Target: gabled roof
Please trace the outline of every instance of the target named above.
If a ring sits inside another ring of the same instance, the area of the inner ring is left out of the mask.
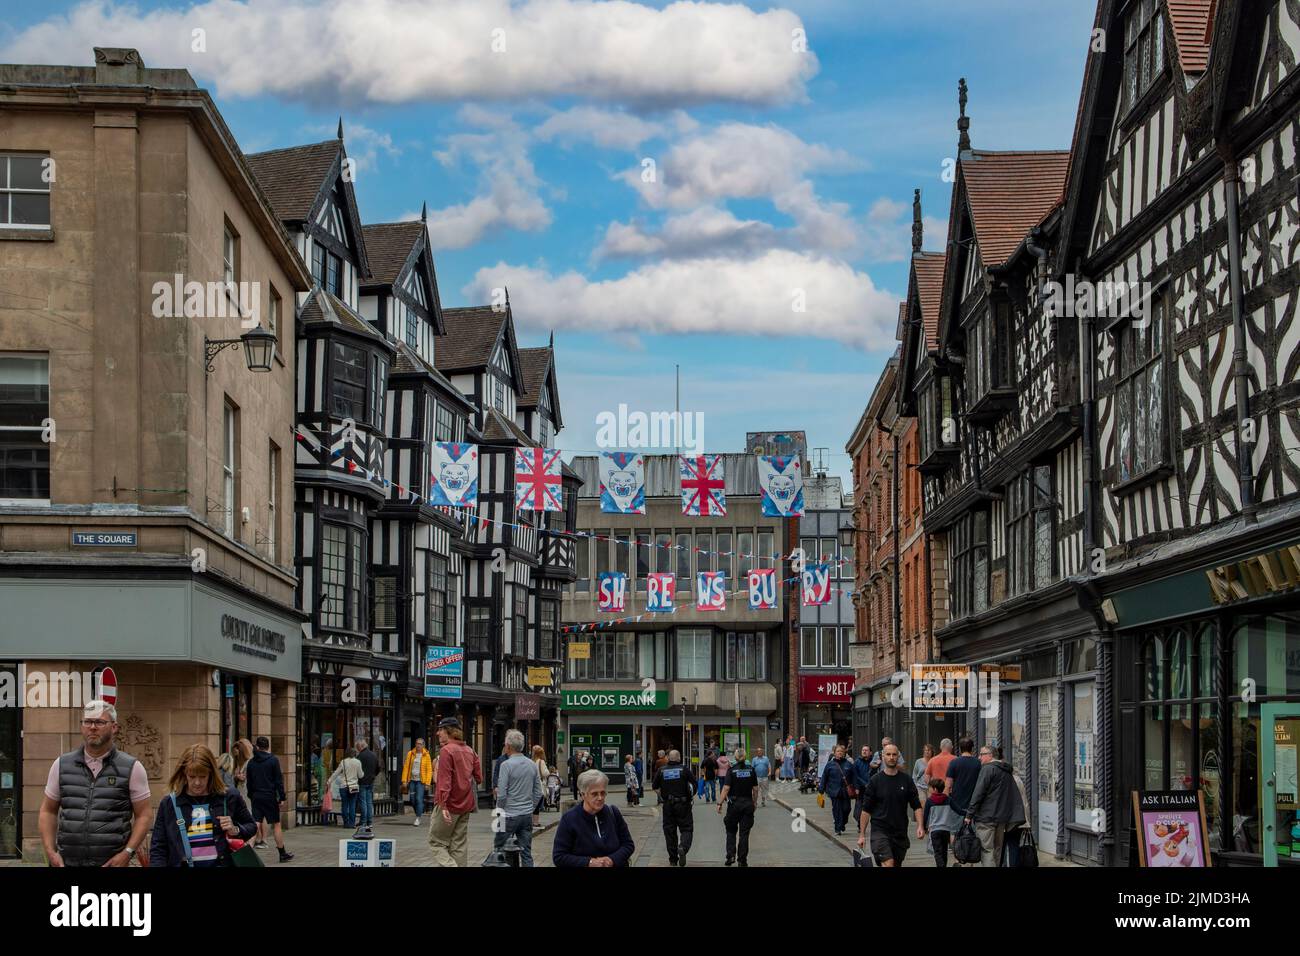
[[[1168,0],[1167,7],[1173,32],[1173,41],[1184,75],[1203,74],[1207,67],[1211,43],[1212,29],[1216,5],[1215,0]]]
[[[489,364],[507,316],[506,311],[495,311],[491,305],[443,309],[446,334],[437,344],[435,364],[440,371],[453,372],[484,368]]]
[[[391,285],[397,281],[410,257],[426,226],[419,219],[407,222],[387,223],[364,225],[362,231],[370,261],[370,277],[361,285],[365,287],[383,284]]]
[[[919,300],[927,350],[938,349],[938,335],[946,257],[944,253],[923,251],[913,254],[912,263],[915,274],[917,295]]]
[[[961,175],[982,260],[986,268],[1000,265],[1008,259],[1031,229],[1041,221],[1062,199],[1070,155],[1069,151],[1015,151],[1001,152],[974,150],[962,155],[960,162]]]
[[[508,442],[524,446],[531,446],[536,447],[537,443],[530,438],[521,428],[494,409],[490,407],[485,412],[485,418],[483,432],[483,438],[485,442]]]
[[[305,324],[316,322],[331,322],[349,330],[377,340],[392,349],[393,345],[365,319],[353,310],[342,300],[333,294],[315,286],[309,293],[299,313],[300,320]]]
[[[557,432],[563,428],[557,384],[554,369],[554,352],[552,346],[520,349],[519,354],[523,390],[517,403],[521,409],[536,408],[540,401],[543,388],[547,387],[548,379],[552,391],[551,412]]]
[[[466,411],[474,407],[446,377],[426,361],[404,342],[398,341],[396,345],[397,353],[391,369],[393,374],[412,373],[424,375],[439,385],[442,389],[462,402]]]
[[[308,218],[326,178],[337,159],[341,144],[340,140],[332,139],[323,142],[244,155],[246,160],[279,218],[287,222],[301,222]]]

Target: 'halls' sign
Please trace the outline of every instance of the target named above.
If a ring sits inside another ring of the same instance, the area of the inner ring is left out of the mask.
[[[855,680],[853,674],[808,675],[800,675],[799,697],[800,703],[851,703]]]

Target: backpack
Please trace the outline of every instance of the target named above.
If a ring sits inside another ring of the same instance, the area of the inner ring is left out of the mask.
[[[953,850],[955,859],[960,863],[969,864],[979,863],[982,855],[982,846],[971,823],[963,822],[955,838]]]

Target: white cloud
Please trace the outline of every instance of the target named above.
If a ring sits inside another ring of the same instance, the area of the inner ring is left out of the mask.
[[[376,171],[380,152],[391,158],[398,156],[402,150],[394,145],[391,135],[354,122],[345,122],[344,127],[345,143],[348,157],[355,161],[355,171]],[[337,125],[311,126],[309,132],[322,138],[332,138],[336,133]]]
[[[472,245],[489,235],[502,230],[541,231],[551,224],[552,214],[540,195],[541,182],[528,155],[529,137],[507,116],[462,110],[462,119],[484,128],[485,132],[461,133],[448,137],[445,148],[433,154],[447,168],[467,162],[479,170],[480,194],[468,202],[429,211],[428,232],[434,249],[458,249]]]
[[[742,5],[685,1],[658,8],[630,2],[592,3],[581,0],[245,0],[210,0],[178,11],[93,0],[13,34],[0,53],[1,62],[85,63],[93,45],[136,47],[148,65],[186,68],[225,97],[271,95],[300,100],[346,100],[390,103],[569,95],[591,100],[664,106],[716,101],[770,103],[798,99],[819,67],[815,54],[793,52],[792,36],[802,21],[787,10],[756,12]],[[193,30],[204,30],[205,50],[194,51]]]
[[[681,134],[694,130],[699,124],[683,111],[676,111],[666,120],[651,120],[626,111],[605,109],[589,106],[578,106],[553,113],[534,130],[536,136],[543,141],[557,141],[566,147],[576,142],[591,142],[600,147],[634,150],[647,140],[661,138],[674,133]]]
[[[745,336],[798,336],[830,339],[865,349],[892,349],[899,296],[877,288],[869,276],[838,260],[785,250],[772,250],[751,259],[704,258],[655,261],[614,279],[593,281],[575,271],[554,275],[545,269],[500,263],[480,270],[462,291],[470,301],[486,301],[493,288],[509,285],[521,325],[543,329],[579,329],[608,333],[631,331],[646,333],[718,333]],[[806,311],[798,312],[792,308],[798,296],[802,296]]]
[[[673,145],[663,157],[656,158],[653,181],[648,181],[647,170],[641,164],[618,175],[638,192],[651,208],[691,208],[726,198],[760,198],[786,194],[800,185],[808,173],[815,170],[851,170],[858,164],[844,151],[806,142],[783,128],[774,125],[760,126],[729,121]]]
[[[873,262],[896,262],[909,260],[912,252],[912,211],[911,204],[880,196],[872,205],[865,216],[864,237],[864,249],[867,260]],[[923,238],[923,248],[927,250],[942,250],[947,239],[947,220],[922,215]]]

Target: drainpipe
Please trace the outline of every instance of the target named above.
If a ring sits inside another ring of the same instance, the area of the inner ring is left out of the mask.
[[[1231,305],[1234,333],[1233,367],[1236,410],[1238,480],[1242,514],[1247,524],[1254,524],[1257,520],[1257,506],[1253,494],[1252,449],[1253,443],[1243,440],[1249,415],[1248,388],[1248,367],[1246,357],[1246,335],[1243,312],[1243,292],[1238,202],[1239,176],[1236,160],[1227,144],[1220,144],[1219,150],[1224,162],[1223,180],[1225,188]]]

